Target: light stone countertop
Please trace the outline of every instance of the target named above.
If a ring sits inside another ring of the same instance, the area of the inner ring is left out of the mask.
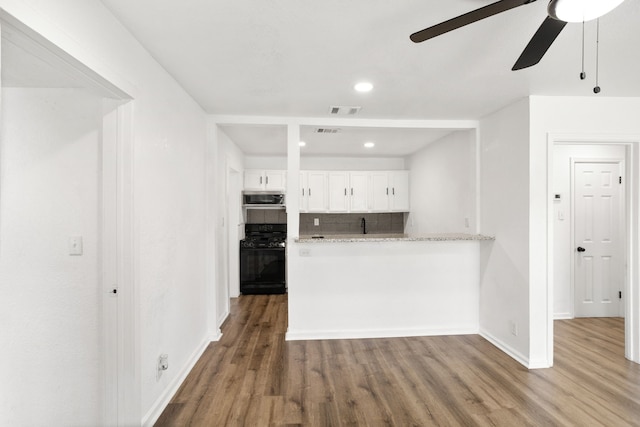
[[[411,236],[404,234],[346,234],[322,235],[323,238],[314,237],[320,235],[302,235],[293,241],[299,243],[335,243],[342,242],[346,243],[353,242],[381,242],[404,241],[484,241],[495,240],[494,237],[477,234],[455,233],[436,233],[430,234]]]

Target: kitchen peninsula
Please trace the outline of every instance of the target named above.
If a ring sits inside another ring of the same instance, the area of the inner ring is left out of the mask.
[[[477,334],[479,327],[480,246],[492,244],[493,238],[475,234],[435,234],[414,236],[401,234],[383,235],[369,234],[365,235],[346,235],[302,236],[292,239],[288,249],[289,277],[289,319],[288,340],[307,339],[336,339],[465,334]]]

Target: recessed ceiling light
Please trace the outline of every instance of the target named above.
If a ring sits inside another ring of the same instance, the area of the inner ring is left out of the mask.
[[[359,92],[368,92],[372,90],[373,89],[373,85],[369,82],[358,82],[354,87],[355,90]]]
[[[300,141],[299,144],[300,147],[302,147],[306,146],[306,142],[302,141]]]
[[[373,142],[365,142],[364,145],[365,148],[373,148],[375,145],[375,143]]]

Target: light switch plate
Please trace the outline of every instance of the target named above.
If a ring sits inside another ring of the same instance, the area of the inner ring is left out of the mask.
[[[69,255],[76,256],[82,255],[83,253],[83,240],[81,236],[71,236],[73,237],[69,237],[68,244]]]

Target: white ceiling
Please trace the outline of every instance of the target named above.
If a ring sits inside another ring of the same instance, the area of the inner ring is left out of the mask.
[[[599,83],[603,92],[594,95],[595,23],[586,23],[586,51],[587,80],[580,81],[582,25],[569,24],[537,67],[515,72],[509,70],[546,15],[547,0],[540,0],[419,44],[412,43],[408,37],[413,32],[488,4],[494,0],[325,0],[321,2],[310,0],[189,0],[101,0],[207,112],[214,114],[327,117],[330,105],[362,105],[358,118],[477,119],[527,95],[621,96],[640,96],[640,0],[628,0],[601,20]],[[269,134],[259,134],[256,128],[228,130],[230,137],[248,142],[240,146],[245,150],[258,152]],[[375,86],[374,92],[362,95],[352,90],[354,83],[361,80],[371,81]],[[398,142],[396,133],[393,142],[404,150],[411,150]],[[275,145],[284,143],[281,135],[271,142]]]

